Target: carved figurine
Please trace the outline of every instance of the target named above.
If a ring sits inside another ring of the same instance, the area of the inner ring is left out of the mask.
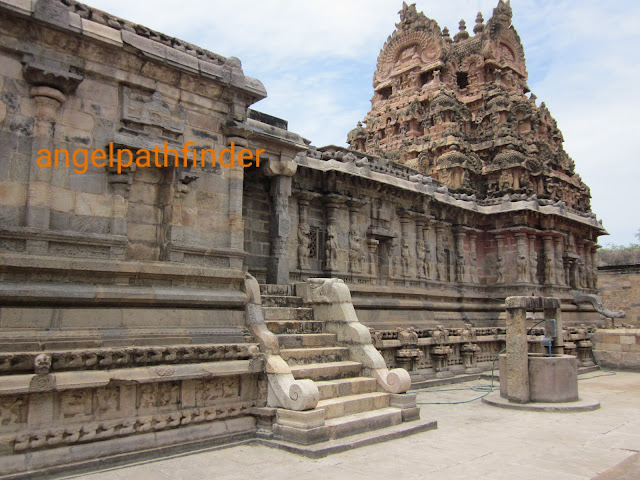
[[[495,283],[500,284],[504,283],[504,259],[502,255],[498,255],[496,262],[496,269],[497,279]]]
[[[302,270],[309,269],[310,267],[309,263],[310,251],[310,226],[305,223],[300,223],[298,227],[298,247],[297,251],[298,255],[299,268]]]
[[[331,270],[337,270],[338,250],[338,243],[334,227],[330,226],[327,229],[327,238],[325,242],[325,253],[326,269]]]
[[[410,276],[410,251],[409,244],[407,240],[403,238],[402,241],[401,256],[402,260],[402,264],[403,276]]]
[[[364,251],[361,238],[357,230],[355,228],[350,231],[349,236],[349,254],[351,271],[359,274],[362,270],[362,266],[364,259]]]
[[[36,356],[34,360],[34,370],[36,374],[41,375],[45,375],[49,373],[51,368],[52,363],[52,359],[51,355],[42,353]]]
[[[518,278],[518,282],[527,282],[527,269],[528,263],[526,257],[524,253],[520,252],[517,256],[517,261],[516,265]]]
[[[427,277],[428,268],[426,260],[425,244],[424,240],[419,238],[416,245],[417,255],[418,277],[425,278]]]

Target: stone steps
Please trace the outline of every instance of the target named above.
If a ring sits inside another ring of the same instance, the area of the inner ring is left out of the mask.
[[[301,307],[297,308],[289,307],[262,307],[265,321],[276,320],[301,320],[305,321],[314,319],[313,309]]]
[[[315,381],[332,380],[343,378],[356,377],[361,376],[362,364],[358,362],[346,361],[336,362],[319,363],[291,366],[291,372],[296,379],[311,379]]]
[[[340,438],[336,438],[308,445],[303,445],[280,439],[257,439],[256,443],[311,458],[316,459],[370,445],[401,438],[411,435],[436,429],[438,425],[436,421],[419,419],[412,421],[405,421],[402,423],[371,431],[365,431]]]
[[[369,431],[381,429],[402,423],[403,421],[401,409],[393,407],[386,407],[377,410],[362,412],[326,420],[325,424],[328,428],[329,432],[329,440],[337,439]]]
[[[320,400],[327,400],[325,399],[375,392],[377,389],[377,383],[374,378],[366,377],[353,377],[349,378],[321,381],[316,382],[320,396]]]
[[[363,364],[350,360],[350,348],[337,345],[336,335],[324,333],[324,322],[315,321],[313,309],[304,307],[302,299],[293,295],[293,288],[285,285],[261,285],[264,318],[267,326],[271,332],[277,335],[280,346],[280,355],[287,362],[295,379],[309,379],[314,381],[319,391],[320,400],[314,409],[303,411],[277,409],[275,422],[272,427],[274,445],[299,453],[322,456],[331,451],[344,449],[350,440],[344,440],[338,445],[337,440],[345,437],[354,438],[363,445],[435,427],[435,423],[430,424],[422,423],[406,427],[398,425],[419,418],[414,395],[408,400],[403,397],[379,391],[376,379],[362,376]],[[319,445],[318,450],[306,446]]]
[[[303,301],[301,297],[294,296],[274,295],[262,295],[261,298],[263,307],[288,307],[299,308],[303,307]]]
[[[331,347],[336,345],[336,334],[318,333],[313,334],[277,334],[280,346],[282,349],[309,347]]]
[[[294,285],[262,284],[259,285],[261,295],[267,295],[290,296],[294,296]]]
[[[385,392],[374,392],[370,393],[366,393],[326,399],[319,402],[316,408],[325,410],[324,417],[326,420],[353,415],[359,413],[382,409],[390,406],[390,395]]]
[[[302,321],[298,320],[266,320],[265,322],[269,330],[276,335],[283,334],[317,334],[322,333],[324,325],[323,322],[318,322],[311,320],[306,320]]]
[[[280,355],[290,366],[299,365],[304,365],[312,363],[341,362],[349,359],[349,349],[344,347],[308,347],[304,348],[289,348],[280,350]]]

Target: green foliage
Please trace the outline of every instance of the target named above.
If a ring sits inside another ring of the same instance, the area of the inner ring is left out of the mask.
[[[598,266],[619,265],[623,265],[640,264],[640,243],[632,243],[627,246],[621,245],[614,245],[610,244],[606,246],[598,251],[597,260]],[[635,235],[639,242],[640,240],[640,228]]]

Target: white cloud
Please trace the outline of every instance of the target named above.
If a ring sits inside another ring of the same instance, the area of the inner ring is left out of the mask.
[[[372,91],[371,80],[379,50],[397,22],[401,0],[242,0],[231,2],[213,2],[202,0],[184,0],[178,5],[170,0],[88,0],[91,4],[127,19],[197,44],[222,55],[240,57],[246,74],[259,78],[266,86],[269,97],[257,104],[255,108],[289,120],[290,129],[320,145],[331,143],[343,144],[347,133],[367,112]],[[603,2],[599,0],[512,0],[515,26],[523,42],[530,76],[529,85],[541,101],[545,101],[564,134],[566,149],[576,162],[576,169],[591,188],[593,209],[605,223],[612,236],[604,242],[631,243],[640,225],[640,215],[635,193],[640,176],[638,120],[640,101],[633,88],[640,75],[639,29],[640,5],[631,1]],[[477,11],[481,9],[486,22],[498,0],[419,0],[416,7],[455,34],[461,15],[466,21],[468,30],[472,31]]]

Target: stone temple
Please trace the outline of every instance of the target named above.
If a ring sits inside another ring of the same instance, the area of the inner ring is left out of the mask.
[[[268,94],[260,81],[244,75],[239,59],[229,58],[71,0],[0,0],[0,459],[0,475],[41,471],[145,451],[165,452],[239,440],[255,441],[314,456],[436,427],[433,419],[420,419],[410,384],[491,370],[494,357],[505,345],[505,299],[511,295],[560,298],[562,348],[584,366],[592,364],[590,332],[600,318],[594,257],[599,236],[606,233],[590,209],[590,194],[562,146],[562,134],[546,107],[529,92],[523,47],[511,22],[511,5],[500,0],[486,24],[479,13],[471,35],[462,21],[455,37],[405,3],[397,27],[383,46],[374,72],[372,110],[348,136],[349,147],[314,147],[282,120],[249,108]],[[170,165],[89,163],[83,172],[71,161],[43,167],[39,152],[150,151],[159,146],[170,154]],[[261,164],[248,167],[192,163],[193,156],[234,146],[262,153]],[[540,328],[529,331],[529,350],[542,352]],[[188,162],[177,161],[188,143]]]

